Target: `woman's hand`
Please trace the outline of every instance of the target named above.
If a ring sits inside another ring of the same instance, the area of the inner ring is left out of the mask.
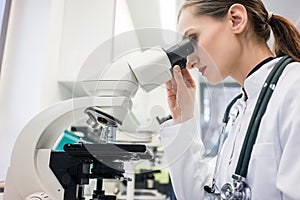
[[[186,121],[193,117],[194,113],[194,104],[195,94],[196,88],[195,83],[191,75],[188,70],[188,69],[185,68],[181,70],[179,66],[174,66],[173,71],[174,78],[166,83],[167,92],[168,98],[168,102],[171,113],[173,118],[174,124],[178,124]]]

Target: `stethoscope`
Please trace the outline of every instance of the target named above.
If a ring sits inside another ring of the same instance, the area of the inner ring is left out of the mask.
[[[224,124],[220,135],[219,142],[219,146],[217,159],[211,187],[207,186],[204,186],[204,190],[209,193],[210,193],[213,199],[232,200],[251,200],[251,189],[246,182],[246,178],[247,174],[253,146],[256,140],[259,127],[263,116],[266,110],[269,101],[272,95],[277,83],[280,76],[285,68],[289,63],[293,62],[293,59],[288,56],[283,56],[274,67],[266,79],[255,106],[246,134],[239,157],[235,172],[232,176],[232,183],[226,183],[221,187],[220,192],[216,191],[216,179],[217,173],[220,163],[220,152],[227,135],[226,130],[227,125],[230,120],[230,113],[231,109],[237,100],[241,98],[242,94],[239,95],[232,100],[228,105],[225,111],[223,121]]]

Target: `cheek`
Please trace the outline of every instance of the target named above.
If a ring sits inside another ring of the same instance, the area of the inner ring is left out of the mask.
[[[235,53],[235,49],[236,49],[233,35],[225,29],[223,28],[219,28],[212,32],[211,33],[201,44],[206,51],[208,56],[210,59],[210,65],[207,71],[207,76],[209,80],[210,76],[214,81],[220,81],[227,77],[231,67],[231,60]]]
[[[209,83],[214,84],[220,83],[224,78],[221,71],[220,70],[216,65],[210,65],[206,70],[205,75]]]

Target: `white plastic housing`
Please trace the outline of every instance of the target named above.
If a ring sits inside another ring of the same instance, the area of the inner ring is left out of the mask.
[[[63,188],[49,167],[51,150],[55,145],[56,141],[66,128],[76,124],[76,121],[84,120],[88,118],[88,116],[83,114],[86,108],[92,106],[100,106],[100,109],[122,121],[128,111],[131,107],[131,103],[130,99],[122,97],[109,98],[101,97],[83,97],[64,101],[63,101],[45,110],[34,117],[24,128],[19,135],[15,143],[7,176],[4,196],[4,200],[23,200],[35,193],[42,193],[48,195],[51,200],[63,200],[64,192]]]
[[[167,55],[163,49],[158,47],[156,47],[148,50],[135,57],[128,60],[128,63],[136,78],[140,86],[147,92],[148,92],[171,79],[172,79],[172,75],[170,70],[171,68],[171,64]]]

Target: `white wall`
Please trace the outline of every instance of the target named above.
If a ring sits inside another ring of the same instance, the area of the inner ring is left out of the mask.
[[[28,120],[41,109],[42,101],[44,70],[45,62],[47,57],[46,52],[48,42],[47,38],[49,30],[50,14],[51,0],[46,0],[42,1],[36,0],[28,0],[26,1],[13,1],[11,8],[11,15],[8,29],[6,45],[3,61],[0,88],[0,150],[1,154],[0,165],[0,179],[4,179],[10,155],[15,139],[22,128]]]
[[[101,44],[114,36],[136,29],[149,28],[159,28],[175,30],[174,22],[168,23],[167,19],[172,19],[176,12],[170,8],[161,10],[161,0],[87,0],[21,0],[12,2],[11,11],[0,81],[0,181],[4,179],[9,162],[11,152],[16,138],[27,122],[37,113],[56,102],[73,97],[73,84],[76,80],[83,63],[90,53]],[[165,95],[163,87],[150,94],[139,93],[136,97],[134,108],[145,119],[149,117],[153,106],[160,105],[167,110],[166,101],[162,101],[161,97]],[[174,0],[166,0],[176,10]],[[168,16],[161,22],[161,15]]]
[[[300,1],[298,0],[287,0],[283,1],[277,0],[263,0],[264,3],[266,7],[269,12],[272,12],[276,15],[281,15],[286,17],[295,23],[299,19],[300,15],[300,9],[299,11],[300,5]]]
[[[79,72],[84,62],[92,51],[104,42],[111,38],[114,34],[115,8],[115,0],[109,0],[101,1],[97,0],[65,0],[64,19],[63,24],[61,45],[59,63],[59,79],[62,83],[70,81],[71,82],[76,81]]]
[[[60,84],[58,80],[72,80],[85,57],[100,43],[113,36],[114,7],[115,1],[109,0],[105,1],[91,0],[22,0],[22,1],[12,1],[11,11],[0,81],[0,181],[5,178],[7,168],[9,164],[10,156],[16,138],[26,123],[36,114],[46,107],[58,101],[72,97],[72,93],[65,87]]]

